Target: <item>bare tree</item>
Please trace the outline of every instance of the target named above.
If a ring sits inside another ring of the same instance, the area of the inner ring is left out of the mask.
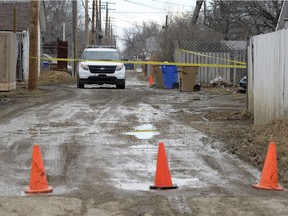
[[[213,29],[223,34],[223,39],[228,40],[234,40],[245,39],[249,36],[262,33],[273,31],[276,27],[281,8],[282,2],[284,1],[228,1],[214,0],[210,4],[210,6],[207,11],[207,15],[204,22],[208,27]]]
[[[241,24],[247,15],[247,13],[243,13],[243,6],[244,8],[243,2],[239,1],[225,1],[213,0],[215,1],[211,2],[210,7],[207,11],[207,15],[205,21],[205,25],[206,23],[207,27],[219,32],[223,35],[223,39],[225,40],[234,39],[238,39],[237,37],[239,36],[238,32],[241,27]]]
[[[58,38],[62,38],[63,29],[62,27],[62,23],[65,22],[66,24],[66,36],[70,39],[71,35],[72,37],[72,32],[69,31],[72,29],[72,22],[71,24],[72,16],[72,8],[71,1],[64,0],[62,1],[46,1],[45,3],[46,9],[47,29],[46,33],[45,34],[45,39],[48,43],[52,43],[58,40],[56,39]]]
[[[284,1],[274,0],[272,1],[246,1],[245,4],[245,8],[247,12],[252,19],[249,19],[253,21],[248,24],[253,25],[256,32],[258,34],[273,31],[274,31],[275,28],[277,24],[283,2]]]
[[[158,36],[160,31],[160,27],[157,23],[153,22],[148,22],[150,23],[143,22],[141,26],[140,25],[136,25],[129,29],[124,30],[124,35],[122,39],[124,43],[125,48],[123,52],[124,56],[127,58],[133,58],[137,56],[141,58],[144,58],[144,51],[146,47],[146,40],[150,37],[156,37]]]
[[[173,42],[177,40],[195,40],[200,41],[204,40],[208,41],[218,41],[221,39],[220,35],[212,29],[210,29],[205,26],[200,24],[192,25],[192,20],[193,14],[188,12],[178,16],[170,16],[169,20],[169,24],[167,30],[167,37],[165,40],[165,32],[163,31],[158,35],[160,36],[156,38],[160,48],[157,53],[158,60],[163,61],[172,61],[173,57],[174,47]]]
[[[135,26],[129,30],[126,30],[123,40],[126,47],[125,54],[128,56],[138,55],[145,46],[145,40],[148,35],[154,35],[159,46],[155,60],[166,61],[172,61],[174,48],[173,43],[176,40],[212,41],[231,40],[246,40],[248,36],[271,31],[275,29],[281,8],[282,1],[234,1],[212,0],[207,7],[204,8],[205,14],[201,13],[201,7],[204,1],[197,1],[194,13],[184,13],[180,16],[173,16],[169,15],[169,23],[165,28],[158,30],[156,34],[149,32],[150,29],[148,24],[144,23],[140,26]]]
[[[63,0],[53,1],[45,1],[46,10],[47,28],[45,35],[45,43],[55,43],[58,38],[62,38],[63,31],[62,24],[64,21],[66,24],[66,28],[65,33],[67,41],[72,41],[73,28],[72,23],[72,3],[77,5],[78,10],[77,17],[77,29],[78,37],[81,38],[84,34],[85,28],[85,11],[81,1]],[[81,52],[85,46],[85,40],[78,40],[77,43],[78,51],[79,51],[75,57],[80,55],[80,51]],[[69,43],[69,51],[68,53],[71,58],[73,52],[72,47]]]

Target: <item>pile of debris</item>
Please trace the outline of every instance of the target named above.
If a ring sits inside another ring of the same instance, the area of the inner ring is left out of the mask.
[[[220,76],[219,76],[214,79],[210,81],[210,86],[215,87],[232,87],[233,85],[234,84],[230,82],[225,80]]]

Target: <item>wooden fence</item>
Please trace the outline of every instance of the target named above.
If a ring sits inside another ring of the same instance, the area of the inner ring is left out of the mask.
[[[225,53],[207,52],[203,52],[196,54],[189,52],[176,49],[174,53],[174,61],[177,62],[189,63],[204,64],[231,64],[231,62],[226,61],[222,59],[234,60],[242,62],[246,62],[246,53],[236,53],[232,55],[231,53]],[[221,76],[225,80],[235,85],[239,85],[239,82],[241,78],[247,75],[247,70],[239,68],[232,68],[208,67],[204,66],[199,68],[199,72],[197,78],[197,82],[203,84],[210,84],[210,81],[219,76]],[[206,57],[210,55],[212,57]]]
[[[16,34],[12,33],[2,32],[0,32],[0,91],[8,91],[16,89],[16,58],[17,60],[16,51],[17,42],[16,38]]]
[[[283,29],[272,33],[264,34],[251,38],[248,50],[248,109],[254,112],[254,124],[260,124],[267,123],[277,119],[288,118],[288,67],[287,63],[288,55],[288,29]]]

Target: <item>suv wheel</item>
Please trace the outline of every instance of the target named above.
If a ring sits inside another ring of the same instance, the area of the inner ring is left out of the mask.
[[[120,84],[116,84],[116,88],[119,89],[125,89],[125,80]]]
[[[80,80],[78,76],[77,78],[77,87],[80,88],[84,88],[84,84],[80,82]]]

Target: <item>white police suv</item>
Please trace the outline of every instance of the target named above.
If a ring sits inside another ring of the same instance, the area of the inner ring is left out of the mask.
[[[123,63],[119,62],[122,58],[121,54],[115,47],[107,46],[88,46],[83,52],[81,60],[78,65],[77,84],[77,88],[84,88],[84,84],[99,84],[97,85],[109,84],[116,85],[116,88],[125,89],[125,85],[126,73],[125,67]]]

